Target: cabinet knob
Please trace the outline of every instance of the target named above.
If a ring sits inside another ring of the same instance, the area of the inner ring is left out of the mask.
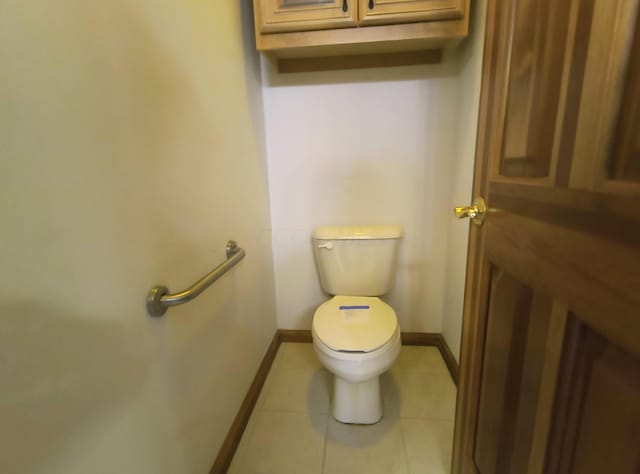
[[[348,5],[347,0],[343,0],[342,8],[343,12],[347,12],[348,10]]]
[[[372,10],[374,7],[374,2],[373,0],[369,0],[368,7],[368,8]]]

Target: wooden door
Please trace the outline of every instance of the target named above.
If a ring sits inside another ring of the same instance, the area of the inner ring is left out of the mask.
[[[464,17],[468,4],[468,0],[359,0],[359,25],[368,25],[391,24],[454,19],[459,19]]]
[[[489,207],[482,226],[471,226],[458,402],[453,461],[453,473],[639,474],[640,470],[640,28],[638,0],[489,0],[474,184],[474,194],[485,197]]]
[[[351,27],[357,26],[357,0],[254,0],[254,7],[256,14],[257,24],[261,33],[268,33],[294,31],[302,31]]]

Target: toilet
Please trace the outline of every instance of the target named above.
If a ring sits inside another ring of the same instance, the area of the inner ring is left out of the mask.
[[[400,332],[395,311],[378,297],[388,292],[393,284],[399,243],[402,236],[402,227],[395,225],[377,225],[373,226],[325,226],[314,229],[312,236],[314,256],[322,289],[333,297],[319,306],[314,314],[312,326],[313,347],[320,361],[334,376],[332,408],[332,416],[341,423],[372,424],[378,422],[383,415],[379,376],[390,368],[398,356],[401,347]]]

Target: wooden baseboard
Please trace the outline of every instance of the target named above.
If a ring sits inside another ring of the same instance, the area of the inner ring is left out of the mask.
[[[280,329],[276,332],[278,332],[281,342],[311,343],[312,339],[311,330],[288,330]]]
[[[279,331],[277,331],[272,340],[251,384],[239,410],[220,449],[209,474],[222,474],[227,472],[231,463],[256,403],[276,355],[282,339]]]
[[[443,336],[439,333],[439,340],[437,346],[443,358],[451,376],[456,386],[458,386],[459,374],[459,366],[457,362]]]
[[[439,342],[439,338],[442,338],[441,334],[435,333],[408,332],[407,332],[401,332],[401,340],[403,345],[431,346],[437,346]]]
[[[251,384],[211,469],[209,474],[221,474],[226,473],[231,463],[271,367],[281,343],[286,342],[312,343],[311,330],[287,330],[279,329],[273,338]],[[458,384],[458,365],[442,335],[437,333],[402,332],[401,337],[403,345],[436,346],[440,352],[456,385]]]

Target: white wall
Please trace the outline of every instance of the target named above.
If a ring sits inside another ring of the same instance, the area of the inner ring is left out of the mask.
[[[470,36],[460,50],[458,58],[459,64],[458,86],[457,136],[455,150],[451,157],[452,168],[450,193],[447,207],[451,209],[456,206],[469,204],[472,200],[472,189],[482,68],[482,62],[486,13],[486,0],[477,0],[472,2],[473,9]],[[454,356],[459,359],[462,325],[464,291],[468,241],[469,221],[449,218],[447,233],[448,234],[446,256],[445,293],[443,312],[443,335]]]
[[[441,332],[447,223],[450,215],[448,208],[450,165],[454,144],[457,81],[455,60],[448,60],[441,64],[399,68],[279,75],[263,60],[264,98],[278,319],[280,328],[310,328],[315,307],[327,298],[320,289],[314,266],[310,237],[312,227],[328,224],[399,223],[405,228],[396,287],[386,299],[395,307],[403,331]]]
[[[259,64],[253,46],[250,10],[241,12],[250,2],[173,2],[162,0],[61,0],[57,2],[0,1],[0,205],[2,209],[0,260],[0,473],[207,473],[276,327]],[[164,282],[173,290],[182,289],[222,260],[228,238],[234,238],[247,249],[247,258],[194,302],[169,311],[161,320],[146,316],[144,298],[151,285]]]

